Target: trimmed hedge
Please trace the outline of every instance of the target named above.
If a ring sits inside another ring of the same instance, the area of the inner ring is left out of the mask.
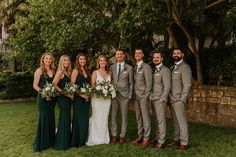
[[[33,81],[33,75],[32,73],[27,71],[25,72],[16,72],[6,71],[4,72],[0,72],[0,99],[6,99],[25,98],[32,97],[36,96],[36,92],[34,91],[32,87]]]

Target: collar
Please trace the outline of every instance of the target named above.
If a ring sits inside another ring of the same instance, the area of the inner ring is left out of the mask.
[[[183,61],[183,59],[182,59],[179,61],[174,63],[177,65],[181,64]]]
[[[137,66],[140,67],[142,65],[143,61],[144,60],[141,61],[136,63]]]
[[[117,63],[117,66],[119,66],[119,64],[122,66],[120,67],[123,67],[125,63],[124,61],[120,63],[119,63]]]
[[[158,69],[160,69],[160,68],[163,64],[164,63],[159,63],[161,64],[154,66]]]

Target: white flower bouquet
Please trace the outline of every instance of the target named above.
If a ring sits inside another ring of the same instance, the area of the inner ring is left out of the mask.
[[[90,86],[90,84],[83,84],[83,87],[81,87],[79,93],[81,93],[85,95],[90,96],[92,95],[93,87]]]
[[[74,84],[70,83],[66,83],[64,88],[62,92],[63,94],[68,95],[72,95],[78,90],[78,86]]]
[[[56,92],[56,88],[54,84],[48,83],[46,80],[46,83],[43,87],[43,88],[39,90],[40,95],[41,93],[42,98],[48,101],[51,101],[53,96],[54,97],[55,97],[59,94]]]
[[[101,81],[103,82],[98,82],[95,87],[94,87],[92,91],[92,95],[96,96],[97,97],[101,97],[107,99],[112,99],[116,98],[116,92],[117,90],[114,85],[107,81]]]

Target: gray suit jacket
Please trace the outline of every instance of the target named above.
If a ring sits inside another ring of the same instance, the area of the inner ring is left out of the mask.
[[[167,102],[169,93],[171,86],[171,73],[169,69],[166,66],[162,65],[159,70],[159,72],[155,67],[153,75],[153,82],[152,91],[150,95],[150,100],[159,100]]]
[[[173,69],[173,68],[173,66],[171,67],[172,71],[171,76],[172,74],[172,85],[170,95],[170,99],[171,103],[179,101],[181,101],[184,103],[186,103],[189,91],[190,91],[192,80],[192,74],[190,66],[183,61],[177,66],[178,67]]]
[[[133,80],[133,67],[126,63],[125,62],[123,70],[122,70],[120,75],[118,78],[117,71],[117,64],[113,64],[110,69],[112,73],[112,83],[116,86],[119,93],[124,97],[129,97],[131,98],[133,94],[134,81]]]
[[[144,62],[141,64],[141,68],[137,70],[135,67],[134,72],[134,77],[135,83],[134,88],[135,92],[135,96],[140,99],[141,98],[145,97],[149,97],[152,87],[152,70],[150,66]]]

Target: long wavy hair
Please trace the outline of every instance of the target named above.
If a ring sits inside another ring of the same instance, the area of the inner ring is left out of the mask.
[[[107,59],[105,55],[100,55],[97,60],[97,69],[101,68],[100,67],[99,63],[102,58],[104,58],[106,61],[106,65],[105,69],[108,73],[109,69],[109,64]]]
[[[46,68],[43,59],[44,61],[45,56],[47,56],[47,55],[51,57],[52,61],[52,62],[49,69],[53,72],[54,75],[56,71],[55,60],[55,59],[52,53],[46,52],[47,53],[43,53],[40,59],[40,67],[42,71],[43,74],[46,78],[49,77],[47,73],[47,69]]]
[[[60,70],[69,74],[70,76],[72,71],[71,65],[71,61],[69,56],[65,54],[61,56],[59,60],[58,66],[58,70]],[[68,68],[65,68],[62,63],[64,59],[64,58],[68,58],[70,62],[70,64]]]
[[[84,67],[84,68],[88,73],[88,68],[87,64],[88,60],[86,55],[83,53],[79,53],[76,58],[75,65],[74,64],[75,69],[77,69],[79,74],[82,75],[81,66],[79,63],[79,59],[81,56],[85,57],[86,61],[86,63]]]

